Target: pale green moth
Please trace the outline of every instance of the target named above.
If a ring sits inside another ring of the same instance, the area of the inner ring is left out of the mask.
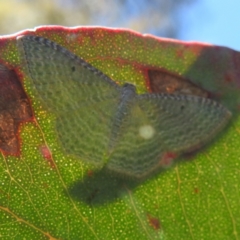
[[[134,85],[127,83],[121,86],[116,83],[103,73],[63,47],[47,39],[36,36],[22,36],[17,39],[21,57],[36,90],[44,108],[56,115],[56,132],[63,149],[67,154],[74,155],[85,161],[90,162],[101,167],[105,166],[112,171],[137,178],[141,178],[149,175],[155,170],[160,168],[164,160],[169,154],[176,157],[184,153],[192,151],[202,146],[211,140],[229,121],[231,114],[226,108],[215,101],[205,98],[188,95],[154,94],[150,93],[137,95]]]

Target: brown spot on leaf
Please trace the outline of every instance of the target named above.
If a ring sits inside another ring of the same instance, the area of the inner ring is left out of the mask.
[[[225,78],[224,76],[225,82],[229,83],[232,82],[233,82],[234,78],[231,74],[225,74]]]
[[[40,147],[40,151],[42,155],[45,159],[49,160],[53,157],[51,157],[51,153],[49,149],[46,145],[44,145]]]
[[[161,158],[159,163],[163,168],[167,168],[171,166],[173,162],[173,160],[177,158],[177,154],[176,154],[173,152],[167,152],[163,154]]]
[[[4,65],[0,64],[0,150],[5,154],[14,155],[18,155],[20,151],[20,146],[18,134],[19,127],[22,122],[28,121],[32,119],[33,115],[29,100],[25,92],[17,75],[13,70],[9,69]]]
[[[158,218],[154,217],[148,213],[147,215],[148,221],[151,227],[155,229],[155,230],[159,230],[161,227],[160,222]]]
[[[199,190],[196,186],[194,189],[194,193],[197,194],[199,193]]]
[[[87,173],[88,177],[93,177],[94,173],[93,170],[88,170]]]
[[[49,187],[48,183],[44,182],[43,182],[41,186],[43,187],[41,188],[48,189]]]
[[[40,147],[40,151],[42,155],[48,162],[51,167],[51,168],[55,168],[56,167],[52,157],[52,154],[49,148],[47,147],[49,146],[44,145]]]
[[[161,70],[148,70],[149,82],[150,88],[153,93],[160,93],[175,94],[192,95],[199,96],[207,98],[209,95],[209,93],[186,79],[177,75]]]
[[[182,59],[184,56],[184,51],[181,47],[181,49],[177,49],[176,52],[176,57]]]

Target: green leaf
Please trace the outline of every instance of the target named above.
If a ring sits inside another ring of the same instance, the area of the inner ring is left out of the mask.
[[[25,31],[9,37],[0,39],[0,49],[1,63],[9,69],[16,72],[19,80],[23,82],[24,88],[30,100],[34,115],[22,120],[17,136],[20,142],[20,153],[13,155],[2,152],[0,162],[0,239],[197,239],[240,239],[240,198],[239,187],[240,183],[239,142],[240,122],[238,118],[239,96],[240,56],[238,52],[226,48],[197,43],[185,43],[177,41],[157,38],[125,30],[118,30],[99,28],[81,28],[41,27],[33,31]],[[148,69],[155,69],[187,79],[206,90],[234,114],[228,128],[221,133],[219,137],[191,159],[183,159],[170,168],[142,182],[126,179],[118,178],[103,170],[97,170],[76,158],[65,155],[57,139],[55,129],[55,115],[43,109],[20,62],[19,54],[16,45],[16,37],[23,34],[33,34],[48,38],[60,44],[81,57],[119,83],[130,82],[135,84],[139,93],[150,91],[151,87],[148,77]],[[1,71],[0,81],[4,78]]]

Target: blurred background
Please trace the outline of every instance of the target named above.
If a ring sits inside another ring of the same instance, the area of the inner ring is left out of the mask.
[[[142,33],[149,33],[161,37],[174,38],[187,41],[199,41],[208,42],[213,44],[226,46],[234,49],[240,51],[240,0],[231,0],[227,1],[217,0],[34,0],[0,0],[0,35],[12,34],[27,28],[32,28],[42,25],[60,25],[69,26],[90,25],[123,28],[129,28]]]

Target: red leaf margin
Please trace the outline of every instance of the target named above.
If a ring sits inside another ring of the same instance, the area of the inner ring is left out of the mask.
[[[134,82],[141,91],[149,91],[147,70],[152,69],[161,69],[185,78],[190,79],[193,83],[198,85],[210,92],[214,92],[215,95],[219,96],[219,101],[233,112],[238,112],[240,99],[239,100],[240,77],[240,52],[225,47],[215,46],[210,44],[197,42],[185,42],[177,40],[156,37],[148,34],[142,34],[126,29],[118,29],[99,27],[75,27],[71,28],[60,26],[41,26],[31,30],[25,30],[12,35],[4,36],[0,38],[0,62],[6,63],[9,68],[13,68],[18,71],[20,62],[16,50],[16,37],[22,35],[36,35],[48,38],[60,44],[89,62],[94,66],[98,68],[115,80],[120,82],[125,81]],[[118,67],[114,72],[110,72],[107,64],[113,64]],[[131,76],[125,73],[125,68],[132,68],[131,70],[136,72]]]

